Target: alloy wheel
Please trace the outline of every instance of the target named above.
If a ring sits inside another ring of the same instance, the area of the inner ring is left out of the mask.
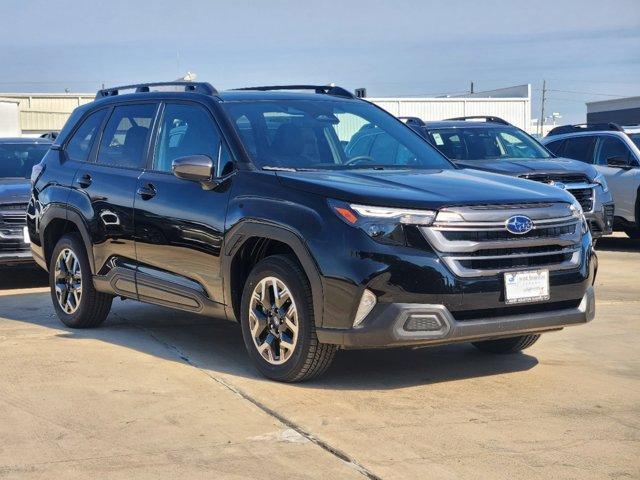
[[[280,365],[286,362],[292,355],[297,345],[299,328],[298,313],[293,296],[289,288],[282,281],[275,277],[269,276],[261,280],[254,288],[249,306],[249,326],[254,345],[263,359],[273,365]]]
[[[64,248],[59,254],[55,264],[54,277],[54,285],[56,297],[60,306],[65,313],[72,314],[76,312],[80,305],[82,294],[82,283],[80,263],[73,251],[68,248]]]

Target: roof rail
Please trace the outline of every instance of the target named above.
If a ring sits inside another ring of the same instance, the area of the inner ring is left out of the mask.
[[[264,91],[291,90],[312,90],[319,94],[324,94],[349,98],[358,98],[347,90],[339,86],[327,85],[281,85],[277,86],[260,86],[236,88],[232,90],[245,91],[249,90]]]
[[[622,127],[614,123],[588,123],[584,124],[565,125],[556,127],[551,130],[547,135],[548,136],[560,135],[560,134],[581,132],[588,131],[624,131]]]
[[[184,87],[184,92],[192,92],[203,93],[209,95],[214,95],[218,93],[216,89],[212,85],[207,82],[171,81],[173,82],[166,82],[144,83],[113,87],[99,90],[96,95],[95,99],[119,95],[121,90],[135,90],[135,93],[150,92],[152,87],[167,87],[171,86],[176,87]]]
[[[445,119],[445,121],[459,121],[476,120],[480,120],[484,119],[487,122],[497,123],[505,125],[511,125],[510,123],[503,119],[499,117],[495,116],[490,116],[479,115],[475,116],[467,116],[451,118]]]
[[[398,119],[402,121],[406,124],[420,127],[425,126],[425,122],[421,119],[417,117],[409,116],[399,116]]]

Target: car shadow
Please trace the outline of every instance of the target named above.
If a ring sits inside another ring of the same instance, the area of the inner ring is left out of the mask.
[[[0,290],[42,287],[48,286],[48,273],[34,264],[32,265],[0,266]]]
[[[203,370],[215,377],[222,374],[248,378],[261,382],[269,382],[256,372],[247,355],[239,326],[223,319],[214,319],[130,301],[114,301],[114,307],[108,319],[101,327],[94,329],[76,330],[65,327],[57,320],[47,294],[10,295],[11,304],[4,308],[5,301],[0,300],[0,318],[30,323],[58,330],[55,337],[72,341],[92,339],[113,344],[171,361],[186,363]],[[394,389],[417,385],[425,385],[525,371],[537,366],[538,360],[529,354],[493,355],[481,352],[468,344],[455,344],[446,346],[413,348],[339,351],[333,364],[325,374],[317,379],[296,385],[297,388],[357,390]]]
[[[636,252],[640,251],[640,239],[632,239],[625,236],[619,236],[609,236],[598,239],[595,247],[596,251],[606,251],[629,252]]]

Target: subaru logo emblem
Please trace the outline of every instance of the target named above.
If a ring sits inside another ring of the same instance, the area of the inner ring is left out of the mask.
[[[511,233],[520,235],[527,233],[533,229],[533,221],[529,217],[521,215],[516,215],[511,217],[506,221],[505,225],[507,230]]]
[[[564,183],[558,182],[552,180],[549,183],[550,186],[554,186],[561,189],[565,190],[566,189],[566,185]]]

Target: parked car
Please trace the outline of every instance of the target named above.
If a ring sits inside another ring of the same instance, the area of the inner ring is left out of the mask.
[[[426,123],[415,117],[406,118],[405,123],[415,129],[458,166],[508,175],[546,183],[569,191],[579,202],[588,221],[594,239],[612,233],[614,213],[614,202],[604,177],[591,166],[579,161],[558,157],[546,149],[537,141],[525,132],[498,117],[486,116],[473,116]]]
[[[572,158],[593,166],[606,180],[612,193],[616,208],[615,213],[614,228],[625,232],[631,238],[640,239],[640,126],[628,127],[621,127],[615,124],[586,124],[555,127],[542,141],[547,148],[556,154],[565,157]]]
[[[542,333],[590,321],[595,313],[593,286],[597,261],[581,206],[566,190],[485,172],[458,169],[407,126],[383,110],[336,86],[255,87],[220,93],[207,83],[173,83],[185,92],[158,91],[167,84],[149,84],[100,90],[95,101],[75,110],[41,165],[36,166],[28,219],[34,257],[49,272],[53,305],[60,320],[72,328],[94,327],[106,320],[114,295],[239,322],[248,353],[262,375],[281,381],[299,381],[319,375],[329,367],[337,349],[439,344],[466,341],[487,352],[514,353],[532,345]],[[363,154],[351,154],[364,125],[388,135],[386,147]]]
[[[0,266],[33,262],[29,246],[29,238],[26,232],[26,214],[30,193],[30,185],[29,180],[33,165],[39,163],[51,145],[50,141],[38,139],[18,138],[0,138]]]

